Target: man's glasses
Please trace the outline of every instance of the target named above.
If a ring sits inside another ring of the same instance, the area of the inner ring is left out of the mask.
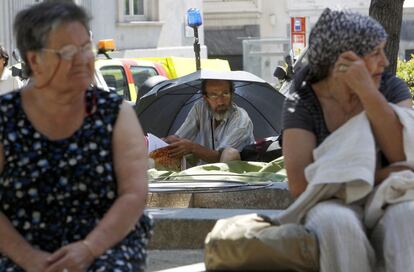
[[[95,49],[92,43],[88,43],[83,46],[79,47],[75,45],[71,44],[65,46],[60,49],[55,49],[43,48],[42,51],[54,53],[58,55],[61,58],[69,61],[73,59],[73,58],[76,54],[80,53],[85,57],[89,58],[93,58],[95,55]]]
[[[230,91],[225,91],[227,92],[224,92],[220,94],[206,94],[207,97],[212,100],[216,100],[220,97],[226,98],[230,98],[232,94]]]

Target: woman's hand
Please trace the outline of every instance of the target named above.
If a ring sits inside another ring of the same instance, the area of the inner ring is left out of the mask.
[[[370,71],[369,71],[363,58],[360,57],[350,50],[341,54],[335,64],[333,72],[334,76],[339,79],[348,86],[350,90],[361,98],[371,92],[378,93],[377,89],[378,89],[373,79],[373,76]]]
[[[26,258],[25,263],[22,268],[26,271],[29,272],[41,272],[45,271],[48,265],[48,259],[51,255],[50,253],[37,249],[33,248],[29,253]]]
[[[84,244],[80,241],[72,243],[65,246],[56,251],[47,259],[48,265],[46,272],[61,272],[65,270],[65,269],[69,272],[82,272],[86,271],[95,258],[89,248]]]
[[[407,170],[412,170],[410,167],[401,165],[399,165],[391,166],[393,165],[378,169],[377,169],[375,173],[375,185],[377,185],[379,184],[388,177],[391,173],[396,172]]]

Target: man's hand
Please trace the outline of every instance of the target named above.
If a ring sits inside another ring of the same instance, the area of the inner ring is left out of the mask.
[[[178,138],[169,145],[169,156],[172,157],[176,157],[180,158],[188,154],[192,154],[193,152],[194,143],[191,141],[187,139],[184,139]]]
[[[161,139],[167,143],[171,144],[171,143],[179,141],[181,138],[175,135],[170,135],[164,138]]]
[[[81,241],[77,241],[79,242],[72,243],[61,248],[56,251],[47,259],[49,265],[45,272],[61,272],[65,270],[72,272],[82,272],[86,271],[95,258],[87,247]]]

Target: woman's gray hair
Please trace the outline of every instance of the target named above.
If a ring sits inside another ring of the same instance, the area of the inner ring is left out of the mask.
[[[310,82],[317,82],[327,77],[330,69],[332,68],[341,53],[348,51],[352,51],[358,55],[363,56],[375,49],[381,42],[386,41],[387,34],[381,24],[371,17],[354,12],[348,11],[332,11],[327,7],[323,12],[312,29],[309,38],[309,47],[308,51],[309,71],[308,78]]]
[[[38,51],[47,46],[50,32],[65,23],[76,21],[81,23],[89,33],[89,23],[91,18],[85,10],[71,1],[59,0],[61,1],[46,1],[39,4],[33,5],[19,12],[15,17],[13,26],[17,47],[23,60],[27,64],[25,65],[27,75],[29,76],[33,73],[27,60],[27,51]]]

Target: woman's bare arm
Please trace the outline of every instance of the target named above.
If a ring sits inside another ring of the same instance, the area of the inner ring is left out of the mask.
[[[391,163],[405,160],[405,154],[403,148],[402,126],[396,114],[382,95],[377,94],[364,102],[362,102],[373,131],[376,141],[387,159]],[[411,101],[406,100],[400,103],[400,105],[411,107]]]
[[[381,150],[390,163],[392,163],[405,160],[402,141],[402,126],[397,116],[383,95],[379,92],[378,88],[375,84],[371,73],[368,69],[363,59],[352,52],[350,51],[341,54],[337,62],[338,63],[346,62],[349,67],[345,73],[337,70],[339,69],[334,70],[335,77],[341,79],[357,94],[371,124],[375,138]],[[409,99],[398,103],[402,106],[412,107],[412,103]]]
[[[296,198],[304,192],[308,184],[307,179],[306,181],[304,169],[313,162],[313,157],[312,152],[316,145],[316,138],[314,134],[309,131],[302,129],[290,128],[292,129],[285,129],[283,133],[283,151],[285,166],[287,173],[289,190],[292,196]]]
[[[147,150],[143,133],[135,113],[130,105],[124,102],[121,108],[118,119],[115,125],[113,135],[113,153],[114,165],[117,181],[118,197],[110,209],[98,225],[86,238],[88,244],[96,256],[100,255],[122,239],[129,233],[140,217],[143,213],[145,207],[148,188],[147,173]]]

